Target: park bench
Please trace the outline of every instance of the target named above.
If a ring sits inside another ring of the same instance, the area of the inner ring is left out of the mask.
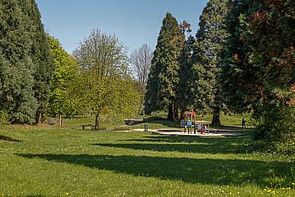
[[[88,127],[92,130],[94,130],[94,125],[90,124],[84,124],[86,125],[81,125],[83,130],[86,130],[84,129]]]

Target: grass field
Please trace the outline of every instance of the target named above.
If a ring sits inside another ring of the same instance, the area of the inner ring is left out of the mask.
[[[147,196],[295,196],[295,164],[293,159],[258,153],[251,152],[251,141],[250,137],[228,138],[205,138],[162,136],[146,133],[140,133],[132,132],[128,133],[84,131],[76,129],[69,129],[26,127],[9,126],[0,130],[0,196]]]

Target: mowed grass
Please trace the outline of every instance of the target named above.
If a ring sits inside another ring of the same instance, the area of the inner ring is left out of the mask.
[[[227,138],[207,138],[163,136],[146,133],[132,132],[128,133],[110,132],[97,132],[86,130],[30,127],[26,128],[9,126],[0,130],[0,196],[147,196],[295,196],[295,170],[294,157],[280,157],[259,153],[251,152],[251,137]]]

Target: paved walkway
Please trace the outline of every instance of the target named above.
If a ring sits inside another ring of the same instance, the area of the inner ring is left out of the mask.
[[[190,136],[209,137],[222,137],[239,136],[243,134],[241,133],[230,130],[223,130],[215,131],[217,130],[212,130],[208,133],[201,134],[200,132],[195,133],[197,134],[191,133],[183,132],[183,130],[177,129],[172,129],[166,128],[168,129],[158,129],[160,130],[151,129],[147,130],[156,134],[165,135],[184,136]],[[134,130],[122,131],[117,131],[120,132],[144,132],[144,129],[132,129]]]
[[[196,134],[192,133],[186,133],[179,131],[156,131],[158,132],[153,132],[162,135],[167,135],[184,136],[190,136],[207,137],[225,137],[236,136],[240,136],[241,134],[242,133],[234,132],[212,132],[200,134],[202,133],[198,132]]]

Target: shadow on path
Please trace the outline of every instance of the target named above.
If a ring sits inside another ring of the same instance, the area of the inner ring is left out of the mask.
[[[124,173],[136,176],[153,177],[165,180],[177,180],[192,183],[223,185],[230,185],[241,186],[250,184],[254,184],[262,188],[267,187],[290,187],[290,184],[295,181],[294,170],[294,163],[289,162],[269,162],[249,160],[233,160],[211,159],[199,159],[177,158],[156,157],[144,156],[123,156],[101,155],[72,155],[40,154],[19,154],[18,156],[31,159],[43,159],[49,161],[59,162],[86,166],[92,168],[112,171],[118,173]]]

